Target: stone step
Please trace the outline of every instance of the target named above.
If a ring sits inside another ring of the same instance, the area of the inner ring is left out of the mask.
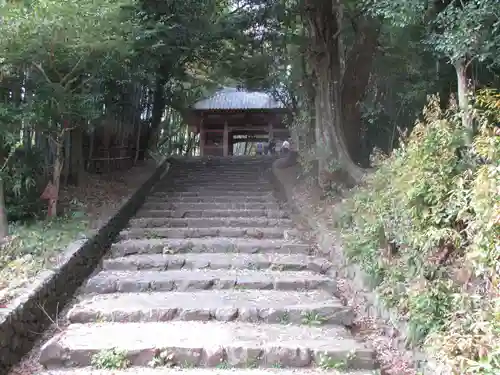
[[[295,254],[308,254],[312,253],[312,247],[306,244],[283,240],[227,238],[214,238],[172,239],[133,239],[114,243],[111,247],[111,255],[116,257],[137,254],[172,253],[266,253]]]
[[[224,180],[219,180],[216,182],[201,182],[195,179],[191,182],[174,180],[174,183],[164,184],[159,184],[154,187],[158,190],[163,190],[167,191],[175,189],[179,190],[183,189],[187,189],[187,191],[206,189],[215,190],[230,190],[235,191],[239,190],[246,191],[262,191],[271,192],[275,189],[268,183],[264,183],[260,181],[253,181],[236,183]]]
[[[184,291],[191,290],[228,289],[236,288],[241,289],[312,290],[322,289],[331,291],[335,290],[335,281],[325,276],[309,271],[284,271],[262,270],[177,270],[159,271],[151,270],[129,271],[102,271],[87,280],[83,288],[84,293],[126,293],[160,291]]]
[[[251,175],[227,175],[223,176],[217,175],[210,175],[202,176],[204,175],[182,176],[170,176],[173,177],[169,180],[180,184],[184,183],[192,185],[193,184],[218,184],[225,183],[237,185],[244,185],[249,184],[247,185],[264,184],[262,185],[270,184],[270,180],[266,177],[260,174],[253,174]],[[160,184],[165,183],[168,181],[160,181]]]
[[[176,186],[184,186],[189,187],[204,186],[208,187],[213,186],[230,186],[234,188],[241,188],[248,187],[253,188],[258,187],[272,189],[273,187],[272,183],[266,178],[254,175],[255,176],[236,176],[232,177],[224,176],[212,176],[208,178],[198,176],[188,177],[178,177],[172,176],[171,179],[159,182],[157,186],[163,186],[167,187]]]
[[[231,227],[213,227],[209,228],[136,228],[120,232],[119,238],[123,240],[133,239],[175,238],[190,238],[213,237],[230,237],[234,238],[238,237],[262,239],[279,239],[284,238],[284,231],[288,228],[269,228],[265,227],[255,228]]]
[[[212,160],[202,160],[191,163],[192,164],[183,162],[182,165],[181,171],[189,171],[198,169],[203,171],[212,170],[219,170],[223,171],[228,170],[232,168],[238,171],[258,170],[263,170],[268,167],[272,165],[273,160],[250,160],[246,161],[238,160],[230,160],[226,158],[223,160],[221,159],[217,160],[212,158]]]
[[[64,331],[51,339],[41,348],[39,363],[45,366],[90,366],[94,356],[114,349],[130,362],[131,366],[146,366],[161,355],[171,361],[166,364],[187,367],[217,367],[223,362],[235,367],[306,367],[326,361],[345,363],[349,368],[370,369],[374,368],[374,351],[353,339],[345,329],[333,326],[314,327],[293,325],[264,325],[235,322],[220,322],[170,321],[172,322],[76,324],[69,325]]]
[[[69,369],[61,368],[44,372],[37,373],[37,375],[325,375],[325,371],[320,369],[292,369],[294,368],[283,369],[278,366],[275,368],[265,368],[239,369],[236,371],[228,366],[224,361],[215,368],[172,368],[160,366],[158,368],[144,367],[135,367],[119,370],[102,370],[88,367]],[[331,375],[374,375],[373,371],[340,371],[333,369],[329,369],[328,374]]]
[[[266,171],[260,170],[251,170],[244,171],[236,169],[223,169],[219,170],[211,170],[207,171],[201,170],[191,170],[174,173],[170,176],[174,179],[191,180],[197,179],[204,180],[213,180],[218,178],[223,179],[234,180],[238,178],[249,180],[253,179],[255,180],[262,179],[266,179]]]
[[[171,183],[172,181],[176,184],[180,184],[184,185],[193,186],[200,184],[211,184],[220,185],[226,183],[230,185],[237,186],[272,186],[269,179],[261,175],[254,175],[242,176],[238,175],[230,176],[220,176],[216,175],[212,176],[201,176],[186,177],[172,176]],[[167,181],[159,181],[160,186],[164,183],[168,186]]]
[[[262,173],[269,169],[271,164],[267,165],[263,165],[259,163],[250,164],[240,163],[220,165],[216,165],[212,163],[211,165],[207,164],[202,164],[189,166],[183,165],[181,169],[177,169],[176,172],[180,174],[198,173],[206,175],[210,175],[211,171],[213,173],[225,174],[232,173],[241,174],[258,173]]]
[[[268,269],[284,271],[297,271],[308,270],[320,273],[326,272],[329,268],[330,264],[326,259],[299,254],[295,255],[281,254],[272,253],[268,254],[221,253],[188,253],[172,254],[167,253],[163,254],[144,254],[132,255],[115,258],[106,258],[102,260],[102,269],[107,270],[161,270],[184,269],[209,269],[213,270],[228,269],[248,269],[257,270]]]
[[[111,322],[164,322],[173,320],[196,321],[229,321],[260,322],[280,324],[302,324],[316,326],[331,324],[346,326],[352,325],[354,317],[352,310],[342,305],[339,300],[325,292],[312,291],[306,292],[263,290],[214,290],[212,291],[182,292],[124,293],[100,295],[83,299],[70,309],[67,315],[68,320],[72,323]]]
[[[157,228],[161,227],[176,228],[188,228],[186,227],[197,228],[226,227],[246,227],[250,228],[273,227],[290,228],[294,225],[290,219],[270,219],[263,217],[259,217],[255,218],[251,217],[215,217],[211,218],[207,217],[199,218],[189,218],[153,217],[145,217],[130,220],[129,224],[129,228]]]
[[[276,204],[276,198],[269,196],[238,196],[234,195],[204,196],[194,196],[188,197],[184,196],[174,197],[167,195],[151,196],[148,197],[146,202],[158,203],[158,202],[162,203],[171,202],[173,201],[177,203],[230,203],[234,202],[243,203],[253,203]]]
[[[222,192],[225,194],[247,194],[251,195],[262,194],[273,194],[275,190],[271,187],[267,186],[254,186],[248,185],[237,187],[227,184],[214,185],[210,184],[202,185],[182,185],[175,183],[170,186],[155,186],[154,192],[171,193],[179,193],[177,192],[186,193],[203,193],[206,191],[212,192],[214,194]]]
[[[251,203],[237,202],[221,203],[223,202],[215,203],[210,203],[196,202],[192,203],[160,202],[145,202],[140,212],[146,212],[167,210],[186,211],[213,210],[213,209],[226,210],[279,210],[279,205],[276,203],[272,204],[268,203]]]
[[[225,175],[229,176],[234,175],[248,175],[252,174],[257,175],[261,175],[269,172],[269,168],[267,167],[262,168],[261,166],[247,166],[243,167],[234,165],[236,166],[232,166],[216,167],[208,168],[205,166],[190,167],[174,170],[174,174],[177,176],[194,175],[204,176],[209,177],[216,175]]]
[[[261,192],[259,191],[230,190],[221,189],[217,190],[211,189],[205,188],[207,189],[201,189],[198,191],[181,191],[177,189],[170,191],[163,191],[159,190],[152,193],[150,196],[155,197],[167,197],[171,198],[186,197],[193,197],[228,196],[251,197],[259,198],[264,197],[273,197],[272,192],[268,191]]]
[[[194,180],[207,181],[215,181],[222,180],[237,181],[239,179],[246,181],[254,181],[261,180],[269,183],[269,178],[270,174],[269,171],[261,170],[250,170],[244,171],[236,169],[229,169],[225,170],[221,169],[219,170],[210,170],[206,171],[200,170],[183,171],[178,173],[171,174],[172,179],[190,181]]]
[[[190,210],[165,210],[163,218],[262,218],[285,219],[291,218],[288,212],[282,210],[260,209],[216,209],[196,210],[192,209]]]

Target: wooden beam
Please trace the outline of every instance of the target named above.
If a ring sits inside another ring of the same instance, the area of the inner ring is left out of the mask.
[[[226,157],[228,156],[229,146],[229,130],[227,121],[225,121],[224,124],[223,143],[223,156]]]
[[[289,133],[289,130],[285,128],[273,128],[273,134],[276,133]]]
[[[253,126],[249,125],[251,126],[232,126],[229,128],[233,131],[246,131],[250,132],[253,131],[257,131],[257,130],[266,132],[270,128],[267,126]]]
[[[205,128],[205,133],[223,133],[224,131],[224,129],[209,129]]]

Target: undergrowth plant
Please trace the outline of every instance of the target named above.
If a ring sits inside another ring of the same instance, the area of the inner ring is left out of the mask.
[[[396,308],[408,322],[408,345],[427,347],[437,359],[446,364],[457,374],[500,374],[500,155],[500,93],[488,90],[477,92],[474,108],[474,118],[478,129],[473,144],[468,144],[456,104],[452,102],[447,110],[441,110],[438,97],[431,97],[410,137],[401,140],[401,147],[388,156],[374,155],[378,170],[367,178],[366,183],[354,191],[352,196],[342,208],[343,212],[339,220],[347,257],[361,265],[388,306]]]

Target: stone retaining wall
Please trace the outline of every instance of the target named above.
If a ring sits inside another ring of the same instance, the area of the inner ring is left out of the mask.
[[[31,285],[31,291],[16,299],[12,306],[7,314],[0,316],[0,375],[7,374],[10,368],[21,360],[33,347],[40,335],[56,320],[58,314],[71,299],[79,286],[91,275],[115,238],[142,204],[155,184],[170,171],[170,160],[165,160],[148,179],[120,208],[108,221],[103,224],[94,236],[86,240],[76,241],[67,248],[59,262],[59,266],[55,269],[42,272]]]
[[[407,324],[399,319],[397,313],[385,307],[369,283],[369,278],[359,265],[348,262],[344,255],[338,239],[331,228],[331,224],[317,217],[312,208],[305,205],[295,196],[294,187],[297,180],[297,166],[285,169],[281,167],[280,163],[275,163],[270,172],[270,177],[277,191],[277,197],[290,205],[291,210],[300,216],[316,234],[316,239],[321,255],[326,257],[334,266],[327,272],[332,278],[349,280],[357,298],[362,300],[360,315],[379,319],[387,323],[388,327],[395,328],[395,332],[400,332],[400,336],[395,339],[401,352],[407,351],[405,344],[405,333],[408,329]],[[417,367],[420,375],[450,375],[449,371],[428,360],[425,354],[418,350],[412,350],[416,368]]]

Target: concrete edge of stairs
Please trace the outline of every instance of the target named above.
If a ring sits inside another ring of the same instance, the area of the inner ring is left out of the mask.
[[[52,324],[52,320],[72,298],[74,294],[83,281],[90,276],[116,237],[143,203],[155,184],[173,171],[171,159],[166,159],[159,164],[155,171],[120,207],[90,238],[78,240],[69,245],[62,254],[58,265],[55,269],[42,272],[23,294],[9,303],[7,307],[0,310],[0,374],[5,374],[25,356],[33,348],[40,334]]]

